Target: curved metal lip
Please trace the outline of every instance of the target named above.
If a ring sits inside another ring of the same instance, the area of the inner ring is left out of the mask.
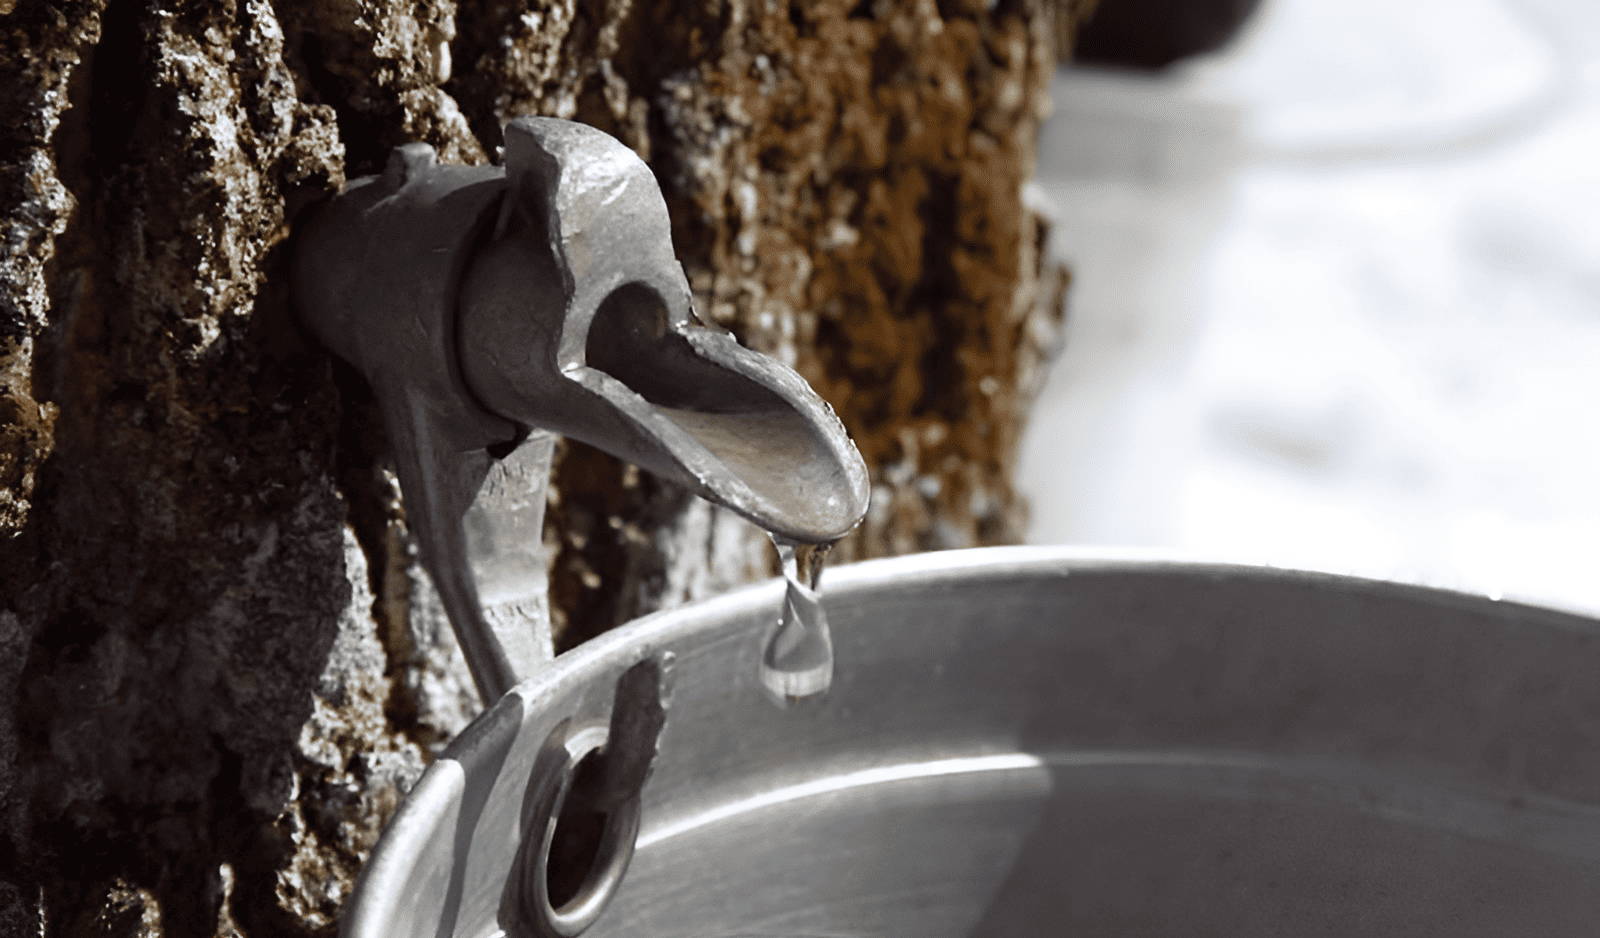
[[[777,578],[701,602],[652,614],[597,637],[564,654],[532,678],[516,686],[457,737],[411,790],[363,869],[351,913],[340,933],[348,938],[387,936],[384,920],[389,908],[365,907],[362,897],[373,894],[390,898],[402,895],[416,855],[424,848],[435,820],[453,809],[468,781],[457,757],[488,735],[492,724],[505,724],[567,695],[624,663],[723,627],[742,610],[776,606],[784,584]],[[943,586],[1010,573],[1023,578],[1091,572],[1199,573],[1244,579],[1271,579],[1323,585],[1344,584],[1370,593],[1425,596],[1434,602],[1465,609],[1495,608],[1530,618],[1550,627],[1600,634],[1600,619],[1585,612],[1400,581],[1203,557],[1181,552],[1136,548],[1013,546],[942,551],[873,560],[839,567],[824,574],[825,595],[845,595],[893,583],[896,587]],[[672,833],[643,825],[640,838],[654,844]],[[1009,762],[988,768],[1024,768]]]
[[[869,588],[882,582],[932,580],[942,583],[989,576],[1007,568],[1021,574],[1070,574],[1076,571],[1179,572],[1209,572],[1219,575],[1274,578],[1323,583],[1347,583],[1374,590],[1396,590],[1474,606],[1490,603],[1589,619],[1600,619],[1600,611],[1573,604],[1498,595],[1430,584],[1420,580],[1378,577],[1213,554],[1158,548],[1099,546],[1018,545],[945,550],[874,559],[824,570],[822,577],[823,596]],[[696,603],[644,616],[593,639],[559,657],[555,664],[579,667],[591,657],[609,655],[613,646],[640,642],[647,633],[658,630],[675,635],[700,620],[772,600],[782,583],[775,578]]]
[[[962,571],[1010,566],[1091,570],[1199,571],[1210,570],[1219,574],[1281,577],[1311,582],[1345,582],[1375,589],[1398,589],[1474,604],[1488,602],[1600,620],[1600,607],[1575,601],[1432,582],[1425,577],[1404,575],[1378,576],[1357,571],[1273,561],[1270,557],[1184,550],[1175,548],[1104,545],[1016,545],[937,551],[876,559],[825,570],[824,581],[827,589],[884,578],[930,574],[957,575]]]

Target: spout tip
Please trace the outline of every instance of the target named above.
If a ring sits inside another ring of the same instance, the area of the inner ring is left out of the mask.
[[[667,325],[651,306],[660,301],[648,290],[623,290],[602,304],[593,321],[587,344],[587,364],[571,371],[572,376],[630,418],[652,452],[641,465],[685,481],[700,495],[730,508],[774,534],[804,543],[827,543],[844,536],[864,518],[871,493],[865,464],[834,412],[797,373],[773,359],[742,347],[729,335],[684,322]]]
[[[729,508],[777,536],[803,543],[830,543],[850,532],[867,513],[870,491],[864,462],[830,408],[807,387],[798,401],[786,395],[743,409],[709,410],[655,403],[607,373],[586,367],[572,377],[631,417],[649,451],[644,453],[617,453],[659,474],[679,480],[706,499]],[[591,441],[605,449],[618,450],[607,441]]]
[[[836,416],[797,373],[694,320],[690,288],[672,250],[670,217],[650,169],[619,141],[591,128],[558,119],[526,118],[507,125],[507,205],[528,209],[523,223],[506,222],[474,260],[462,296],[463,373],[474,392],[496,414],[572,436],[685,485],[782,537],[805,543],[828,543],[848,533],[866,515],[869,487],[865,465]]]

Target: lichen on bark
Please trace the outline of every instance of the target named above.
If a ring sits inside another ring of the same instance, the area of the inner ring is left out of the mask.
[[[800,370],[836,408],[866,455],[876,486],[873,514],[838,550],[843,559],[1015,539],[1023,514],[1006,478],[1024,411],[1060,322],[1063,276],[1042,259],[1046,225],[1024,197],[1057,34],[1087,10],[1087,2],[816,2],[616,0],[354,0],[310,5],[248,0],[19,0],[0,9],[0,723],[0,922],[46,920],[48,934],[327,935],[380,828],[422,766],[477,710],[465,669],[410,539],[369,390],[359,376],[306,343],[286,305],[285,246],[298,214],[353,176],[378,170],[390,146],[423,139],[454,163],[493,159],[504,119],[528,113],[577,118],[612,132],[650,161],[673,211],[676,244],[704,315]],[[716,593],[771,570],[764,537],[736,517],[578,443],[561,445],[545,532],[557,625],[566,646],[643,612]]]

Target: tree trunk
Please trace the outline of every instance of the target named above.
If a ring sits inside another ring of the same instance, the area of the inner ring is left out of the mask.
[[[1065,36],[1094,0],[880,0],[876,2],[435,0],[276,4],[261,0],[0,0],[0,696],[0,934],[225,936],[331,935],[358,868],[410,783],[478,708],[470,680],[412,545],[369,387],[306,340],[286,302],[286,245],[299,214],[351,178],[380,170],[390,146],[417,139],[435,145],[443,161],[482,163],[497,152],[501,121],[526,113],[575,118],[614,133],[651,163],[674,213],[676,246],[705,315],[800,371],[837,410],[874,472],[874,505],[866,523],[834,552],[838,560],[1017,540],[1024,513],[1007,480],[1025,408],[1059,328],[1066,279],[1043,255],[1046,224],[1025,196],[1058,33]],[[562,648],[655,608],[699,599],[773,570],[764,537],[739,519],[574,442],[559,449],[545,531],[557,639]]]

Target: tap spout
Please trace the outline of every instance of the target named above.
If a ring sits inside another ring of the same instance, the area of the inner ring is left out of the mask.
[[[538,545],[553,433],[571,436],[674,481],[793,543],[827,544],[851,530],[868,510],[869,482],[864,462],[830,407],[792,370],[700,321],[671,244],[671,220],[653,175],[631,150],[601,131],[561,119],[521,118],[507,124],[504,167],[441,166],[423,143],[397,147],[383,175],[356,180],[296,232],[293,267],[293,302],[311,333],[369,378],[379,403],[411,525],[485,701],[496,699],[551,656],[543,564]]]
[[[796,372],[702,323],[694,311],[688,282],[672,250],[670,218],[652,172],[635,154],[612,137],[585,125],[552,119],[523,118],[506,126],[507,191],[495,225],[465,274],[460,307],[461,360],[466,383],[488,410],[523,425],[544,427],[571,436],[677,482],[785,538],[806,543],[832,542],[854,527],[866,512],[869,488],[865,465],[831,409]]]

